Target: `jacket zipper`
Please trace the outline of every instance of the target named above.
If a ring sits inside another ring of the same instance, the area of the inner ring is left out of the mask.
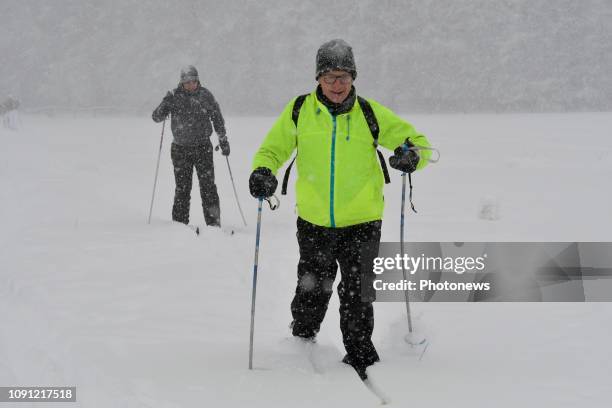
[[[350,139],[350,115],[351,114],[347,115],[347,132],[346,141],[349,141]]]
[[[330,223],[332,228],[335,228],[334,199],[335,181],[335,148],[336,140],[337,120],[336,116],[332,116],[333,126],[332,135],[331,158],[330,186]]]

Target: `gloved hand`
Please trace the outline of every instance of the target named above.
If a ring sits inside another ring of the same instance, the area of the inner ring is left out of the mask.
[[[166,115],[171,111],[172,107],[174,104],[174,96],[169,90],[164,98],[163,98],[161,106],[163,107],[162,110],[167,113],[166,114]]]
[[[219,136],[219,146],[223,155],[225,156],[229,156],[230,152],[230,146],[228,140],[226,136]]]
[[[270,169],[263,167],[259,167],[252,172],[249,179],[249,187],[251,195],[256,198],[266,198],[272,196],[277,188],[278,182],[276,178],[272,173]]]
[[[166,119],[169,114],[171,113],[174,102],[174,97],[172,93],[168,91],[167,95],[163,99],[160,105],[153,111],[152,118],[155,122],[160,122]]]
[[[409,150],[410,148],[415,146],[407,138],[405,143],[398,147],[394,151],[394,155],[389,158],[389,163],[391,167],[406,173],[411,173],[415,171],[418,164],[420,158],[418,152],[414,150]]]

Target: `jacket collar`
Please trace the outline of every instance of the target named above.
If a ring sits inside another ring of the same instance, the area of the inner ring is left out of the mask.
[[[182,84],[180,82],[178,85],[175,91],[175,94],[178,93],[188,96],[198,94],[202,88],[202,86],[200,82],[198,80],[198,86],[195,91],[191,92],[186,91]]]
[[[355,88],[356,87],[352,86],[348,96],[343,102],[338,104],[331,101],[323,94],[322,89],[320,85],[318,85],[316,90],[316,94],[317,98],[328,110],[331,115],[335,116],[349,112],[353,107],[355,103],[356,97],[356,93]]]

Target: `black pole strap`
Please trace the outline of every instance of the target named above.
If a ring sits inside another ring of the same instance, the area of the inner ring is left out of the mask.
[[[411,208],[414,213],[418,213],[417,212],[413,203],[412,197],[413,191],[413,189],[411,177],[411,173],[408,173],[409,187],[409,200],[411,207]]]
[[[268,204],[271,210],[275,210],[279,208],[280,206],[280,201],[276,195],[272,195],[272,196],[265,198],[265,200]]]

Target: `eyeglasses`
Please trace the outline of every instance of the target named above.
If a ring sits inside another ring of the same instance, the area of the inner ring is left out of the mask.
[[[341,84],[345,85],[350,84],[352,80],[352,76],[349,74],[336,75],[330,74],[325,74],[321,76],[321,77],[323,81],[324,82],[329,85],[335,84],[336,80],[338,80]]]

